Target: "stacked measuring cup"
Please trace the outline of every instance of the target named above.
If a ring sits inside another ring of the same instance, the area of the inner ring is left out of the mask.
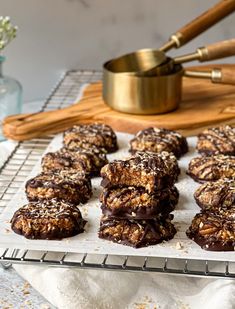
[[[181,63],[197,60],[201,62],[214,60],[235,55],[235,38],[199,48],[195,52],[172,59],[164,53],[173,48],[179,48],[230,14],[235,11],[235,0],[222,0],[213,7],[186,25],[171,36],[169,41],[158,50],[144,49],[128,54],[119,57],[106,62],[103,67],[103,96],[104,102],[112,108],[122,112],[134,114],[159,114],[173,111],[178,107],[181,100],[182,86],[182,77],[185,76],[189,77],[206,78],[216,83],[235,84],[235,73],[228,67],[222,69],[217,67],[209,71],[199,71],[185,70]]]

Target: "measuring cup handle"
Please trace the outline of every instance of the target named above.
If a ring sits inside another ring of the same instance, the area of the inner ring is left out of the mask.
[[[171,37],[175,42],[176,47],[179,47],[185,44],[218,22],[231,13],[235,11],[235,0],[222,0],[213,7],[180,29]]]
[[[222,58],[233,56],[235,55],[235,39],[230,39],[232,40],[227,40],[220,42],[215,43],[204,47],[198,48],[197,51],[199,55],[199,61],[203,62],[204,61],[209,61]]]
[[[220,71],[221,78],[219,79],[221,80],[214,80],[212,79],[213,82],[217,83],[226,84],[230,84],[235,85],[235,78],[234,69],[227,67],[226,67],[219,69],[214,69]]]
[[[231,66],[229,65],[218,68],[213,68],[212,70],[208,71],[188,70],[188,69],[184,71],[184,76],[192,78],[201,78],[210,79],[213,83],[226,84],[235,85],[235,78],[234,69],[234,65]]]

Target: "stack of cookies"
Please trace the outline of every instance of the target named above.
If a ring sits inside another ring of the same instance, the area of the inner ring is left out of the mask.
[[[193,219],[191,225],[187,231],[188,237],[192,239],[204,249],[216,251],[234,251],[235,245],[235,128],[227,125],[209,129],[202,132],[198,137],[197,149],[203,156],[194,158],[190,162],[188,170],[188,174],[197,182],[206,182],[196,190],[194,197],[201,210]]]
[[[148,153],[138,152],[132,157],[125,160],[116,160],[104,166],[101,171],[103,191],[100,197],[102,211],[103,215],[100,224],[99,237],[105,239],[115,242],[131,246],[136,248],[156,244],[174,237],[176,231],[171,221],[174,217],[169,213],[174,210],[176,203],[177,205],[179,195],[177,190],[174,186],[180,171],[175,156],[166,152],[158,153]]]
[[[30,203],[22,207],[15,213],[12,219],[11,224],[13,231],[28,238],[57,239],[73,236],[83,231],[85,223],[77,206],[82,203],[86,203],[92,195],[91,178],[89,177],[98,176],[102,167],[108,163],[106,156],[106,152],[111,152],[117,150],[117,139],[115,134],[111,128],[103,124],[92,124],[75,126],[64,133],[64,146],[59,151],[47,153],[42,160],[42,173],[31,179],[26,182],[26,195]]]

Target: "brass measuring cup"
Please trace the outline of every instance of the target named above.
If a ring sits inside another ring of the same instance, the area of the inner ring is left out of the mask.
[[[235,74],[228,68],[222,71],[217,69],[207,72],[198,72],[184,70],[183,66],[179,62],[191,61],[199,58],[200,61],[212,60],[235,55],[235,39],[225,41],[212,44],[197,50],[198,52],[178,57],[177,63],[176,63],[169,58],[169,62],[172,61],[173,67],[170,74],[164,75],[151,75],[151,76],[139,74],[132,75],[128,73],[117,73],[109,70],[109,62],[104,64],[103,73],[103,96],[104,102],[112,108],[119,111],[134,114],[159,114],[172,111],[177,108],[181,100],[182,79],[183,75],[190,77],[210,78],[212,82],[223,83],[228,83],[235,84]]]
[[[165,54],[165,52],[173,48],[178,48],[182,46],[206,30],[231,13],[235,11],[235,0],[222,0],[213,7],[180,29],[174,34],[170,38],[163,46],[156,50],[152,49],[142,49],[132,53],[127,54],[111,60],[106,65],[110,71],[118,73],[128,73],[134,75],[139,73],[144,74],[150,70],[156,68],[162,64],[167,63],[167,57]]]
[[[119,74],[111,72],[104,65],[103,76],[103,98],[105,103],[113,109],[123,113],[148,115],[153,114],[160,114],[170,112],[178,108],[181,101],[182,85],[182,77],[185,76],[190,77],[211,79],[213,83],[231,84],[235,85],[235,72],[228,67],[222,69],[216,68],[208,72],[202,71],[192,71],[184,70],[183,66],[179,64],[175,64],[172,73],[168,75],[158,76],[130,76],[127,74]]]

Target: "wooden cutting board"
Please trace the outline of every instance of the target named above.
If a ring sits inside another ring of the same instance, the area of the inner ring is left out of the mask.
[[[135,133],[139,130],[151,126],[158,126],[177,130],[188,136],[196,134],[206,127],[227,123],[235,124],[235,85],[225,85],[213,84],[208,80],[201,79],[183,78],[183,98],[179,108],[175,111],[170,113],[159,115],[133,115],[121,113],[113,110],[104,103],[102,97],[102,83],[100,82],[88,85],[83,94],[83,96],[77,108],[81,113],[80,121],[84,122],[99,121],[104,122],[112,126],[115,130],[132,133]],[[215,66],[216,65],[211,66],[195,67],[205,70]],[[228,65],[233,67],[235,72],[235,65]]]

